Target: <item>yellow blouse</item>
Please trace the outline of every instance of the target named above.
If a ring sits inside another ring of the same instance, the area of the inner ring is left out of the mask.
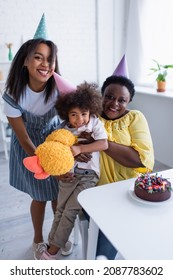
[[[110,141],[129,146],[133,147],[139,154],[141,161],[145,167],[143,168],[129,168],[122,165],[117,162],[105,153],[103,152],[100,153],[100,179],[97,185],[101,185],[114,182],[131,178],[137,177],[139,173],[151,172],[153,168],[154,164],[154,154],[152,141],[148,124],[144,115],[140,111],[134,110],[130,110],[126,115],[119,119],[115,120],[107,120],[100,117],[101,120],[104,124],[108,137],[108,141]]]

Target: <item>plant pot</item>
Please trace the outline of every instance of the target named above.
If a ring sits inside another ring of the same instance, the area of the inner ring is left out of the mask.
[[[157,81],[157,92],[164,92],[166,89],[166,81]]]

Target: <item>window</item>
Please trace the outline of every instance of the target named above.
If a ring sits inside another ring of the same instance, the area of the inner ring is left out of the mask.
[[[143,0],[141,1],[131,0],[129,5],[127,27],[127,38],[126,47],[130,60],[131,69],[130,73],[133,73],[136,84],[141,85],[146,85],[151,86],[155,81],[155,75],[151,73],[150,68],[155,66],[153,59],[157,60],[161,64],[173,64],[173,33],[172,29],[173,25],[173,4],[172,0]],[[167,83],[167,88],[173,88],[173,69],[168,70]],[[135,63],[131,63],[133,59]]]

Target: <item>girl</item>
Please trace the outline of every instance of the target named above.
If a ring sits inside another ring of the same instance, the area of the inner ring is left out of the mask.
[[[38,180],[34,179],[33,174],[26,169],[23,164],[23,158],[29,155],[34,155],[36,147],[44,141],[48,134],[57,128],[60,122],[55,108],[55,104],[59,95],[52,75],[54,70],[59,73],[57,57],[57,47],[52,41],[41,39],[32,39],[24,43],[20,48],[14,57],[10,71],[7,79],[5,92],[3,96],[5,102],[4,107],[4,112],[13,130],[11,139],[10,158],[10,185],[21,191],[29,194],[32,199],[30,211],[34,230],[33,250],[35,259],[39,259],[42,252],[48,248],[44,242],[42,231],[46,202],[51,200],[53,212],[56,208],[58,190],[58,184],[56,179],[52,177],[46,180]]]

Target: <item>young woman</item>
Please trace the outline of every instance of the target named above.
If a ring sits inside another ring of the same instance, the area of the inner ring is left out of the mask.
[[[46,180],[38,180],[34,179],[33,174],[26,169],[23,164],[23,159],[29,155],[34,155],[36,147],[44,141],[48,134],[57,128],[60,122],[55,108],[55,104],[59,95],[52,75],[54,70],[59,73],[57,57],[57,47],[52,41],[41,39],[32,39],[24,43],[17,52],[13,60],[6,84],[6,89],[3,96],[4,100],[4,111],[11,126],[13,131],[11,139],[10,158],[10,185],[21,191],[29,194],[32,199],[30,211],[34,230],[33,248],[34,252],[34,256],[37,260],[40,256],[40,254],[48,248],[44,242],[42,231],[45,211],[46,202],[51,200],[54,213],[55,211],[57,202],[58,190],[58,184],[56,178],[51,177]]]

